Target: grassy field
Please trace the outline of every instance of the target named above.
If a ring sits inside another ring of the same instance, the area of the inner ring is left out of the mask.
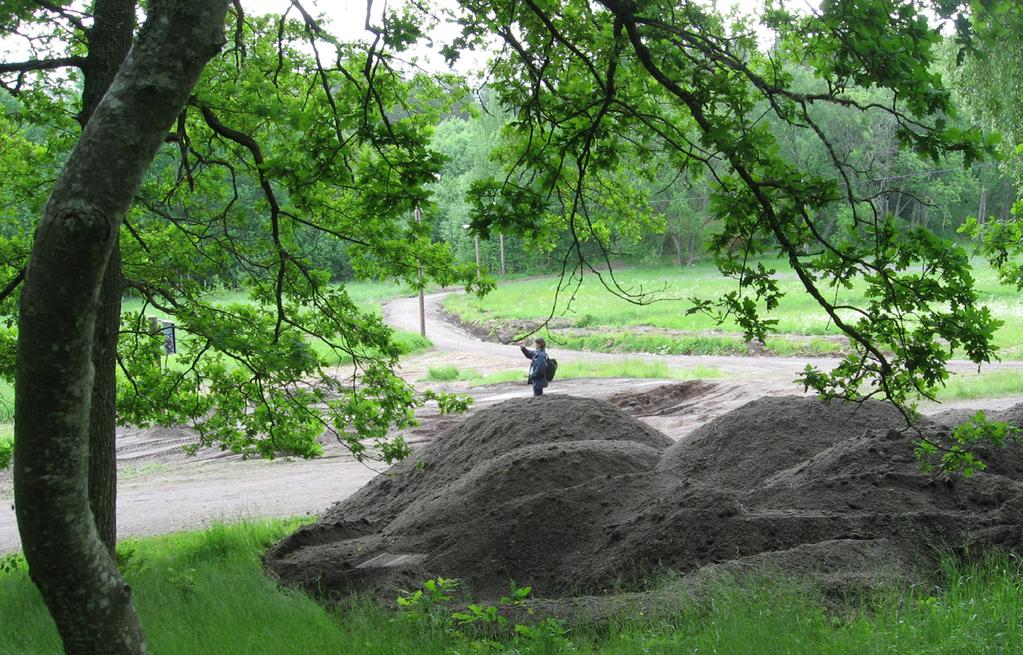
[[[557,376],[558,380],[593,377],[616,378],[688,380],[695,379],[720,378],[724,374],[716,369],[704,366],[681,367],[669,367],[662,362],[632,359],[613,362],[567,362],[558,368]],[[463,370],[453,366],[429,367],[426,379],[432,381],[450,381],[461,380],[476,384],[489,384],[503,382],[525,380],[526,372],[524,367],[516,369],[485,375],[474,369]]]
[[[510,628],[496,634],[460,626],[446,607],[402,613],[358,601],[323,607],[299,592],[282,589],[264,575],[258,558],[267,545],[295,528],[301,520],[251,523],[127,542],[120,546],[124,572],[132,588],[152,652],[161,655],[205,653],[254,655],[308,653],[383,655],[478,653],[533,655],[580,654],[621,655],[695,653],[852,653],[1007,653],[1023,651],[1023,578],[1018,560],[996,556],[976,565],[945,566],[940,590],[923,586],[889,591],[834,607],[796,583],[765,576],[744,583],[724,581],[699,600],[680,600],[676,608],[661,616],[621,615],[616,624],[599,628],[573,628],[552,622],[514,632]],[[11,557],[0,560],[0,616],[18,619],[0,621],[0,653],[39,655],[60,652],[59,638],[22,563]]]
[[[981,398],[991,398],[1014,395],[1023,394],[1023,373],[1012,371],[992,371],[979,374],[959,375],[954,375],[950,377],[945,387],[938,392],[937,399],[942,401],[955,400],[969,400]]]
[[[383,301],[410,293],[412,292],[398,284],[379,282],[353,282],[344,286],[351,298],[364,309],[380,315]],[[397,331],[393,334],[393,339],[402,354],[410,354],[428,349],[432,345],[429,340],[416,333]],[[343,353],[335,353],[325,342],[310,338],[309,342],[325,366],[346,366],[351,364],[351,359]],[[231,291],[211,294],[210,301],[216,305],[247,304],[251,302],[244,293]],[[144,306],[142,300],[137,299],[126,299],[123,305],[124,311],[141,311]],[[189,364],[175,355],[170,355],[167,359],[167,365],[172,368],[179,367],[184,368]],[[155,316],[161,320],[168,320],[170,317],[152,307],[145,307],[145,316]],[[179,353],[190,337],[179,331],[177,335]]]
[[[611,295],[592,274],[586,278],[565,318],[576,330],[595,332],[592,336],[572,336],[566,339],[556,333],[550,340],[561,346],[615,351],[726,354],[745,351],[735,324],[730,321],[718,326],[711,317],[701,314],[686,315],[690,297],[714,300],[736,289],[736,283],[721,276],[712,265],[702,264],[685,268],[636,268],[617,272],[616,276],[622,286],[634,292],[654,292],[663,300],[647,305],[637,305]],[[778,354],[834,352],[842,345],[824,338],[840,334],[784,265],[778,265],[780,286],[787,294],[771,317],[778,320],[776,330],[782,337],[767,341],[767,347]],[[550,315],[557,283],[557,278],[539,278],[503,284],[485,298],[457,295],[448,298],[444,306],[467,320],[479,323],[495,319],[539,320]],[[995,316],[1005,322],[995,337],[1003,359],[1023,359],[1023,296],[1014,289],[999,285],[994,271],[982,262],[976,262],[975,277],[980,296]],[[854,305],[864,305],[863,284],[837,295],[840,301]],[[645,326],[687,333],[673,336],[627,329]],[[566,298],[563,294],[556,316],[561,316]],[[787,342],[784,336],[799,337],[799,343]]]

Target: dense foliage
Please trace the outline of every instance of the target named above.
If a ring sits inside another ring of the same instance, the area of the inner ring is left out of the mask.
[[[443,157],[428,145],[438,115],[465,93],[459,80],[397,71],[391,57],[415,29],[398,15],[387,18],[375,46],[340,43],[299,7],[287,16],[245,16],[238,7],[231,18],[233,42],[209,66],[156,158],[122,230],[123,285],[128,297],[142,300],[123,316],[118,358],[122,380],[118,402],[120,420],[140,425],[189,423],[198,428],[204,444],[217,443],[238,453],[267,456],[283,453],[311,456],[320,453],[319,436],[326,428],[360,457],[367,455],[367,438],[389,462],[408,452],[402,441],[388,438],[389,429],[410,424],[414,407],[425,400],[392,372],[400,351],[380,317],[351,298],[335,281],[352,277],[398,279],[414,288],[430,282],[483,288],[472,266],[457,264],[446,242],[432,238],[433,221],[415,222],[416,205],[430,205],[428,186],[440,172]],[[3,173],[17,183],[5,188],[5,209],[13,218],[0,236],[2,279],[16,286],[31,242],[31,229],[45,196],[38,191],[74,139],[75,75],[42,71],[18,74],[7,86],[7,114],[0,126],[13,137],[4,141]],[[176,324],[179,352],[172,360],[160,357],[164,339],[150,328],[149,314],[170,317]],[[29,6],[7,19],[37,27],[55,11]],[[12,374],[14,333],[9,329],[0,342],[0,362],[6,375]],[[227,288],[246,292],[243,301],[225,304],[210,292]],[[8,327],[14,322],[16,293],[6,293],[3,307]],[[74,43],[57,41],[50,47],[74,49]],[[77,30],[69,10],[58,12]]]

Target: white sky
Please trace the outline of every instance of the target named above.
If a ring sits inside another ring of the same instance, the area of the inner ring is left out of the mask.
[[[311,13],[324,18],[328,31],[345,41],[371,38],[364,28],[367,0],[303,0],[303,6]],[[447,69],[438,49],[457,36],[459,29],[457,25],[441,23],[431,34],[434,43],[432,48],[425,44],[409,53],[416,58],[419,65],[430,71],[441,72]],[[0,38],[0,61],[18,61],[34,57],[23,38]],[[280,14],[288,10],[291,4],[289,0],[242,0],[242,6],[247,13],[254,15],[270,13]],[[456,65],[456,73],[469,74],[481,70],[487,57],[487,53],[463,53],[462,58]],[[763,0],[717,0],[716,4],[725,11],[734,7],[743,13],[757,13],[763,5]],[[373,12],[377,23],[384,7],[394,7],[404,5],[407,0],[373,0]],[[788,4],[793,7],[809,9],[816,7],[820,0],[789,0]],[[439,6],[453,9],[457,7],[456,0],[438,0]],[[71,6],[84,7],[86,0],[79,0]],[[291,15],[297,17],[299,13],[292,8]],[[767,41],[766,31],[760,40]],[[706,0],[709,5],[714,0]]]
[[[311,14],[323,16],[329,24],[328,30],[343,40],[353,40],[370,37],[364,28],[366,9],[366,0],[304,0],[303,5]],[[433,49],[424,47],[414,51],[423,66],[429,70],[440,71],[446,68],[437,50],[458,35],[458,26],[441,24],[431,35],[435,42]],[[255,14],[275,13],[280,14],[290,6],[290,0],[243,0],[243,8],[248,12]],[[726,11],[733,7],[744,13],[757,13],[763,6],[763,0],[718,0],[716,4]],[[474,56],[470,53],[466,53],[463,60],[456,65],[457,72],[468,73],[480,68],[486,57],[483,53]],[[389,1],[373,0],[373,14],[378,18],[385,7],[396,7],[404,4],[404,0],[393,0]],[[795,0],[794,5],[801,4],[808,8],[816,6],[820,0]],[[452,9],[458,6],[454,0],[438,0],[438,5]],[[292,14],[298,15],[293,9]]]

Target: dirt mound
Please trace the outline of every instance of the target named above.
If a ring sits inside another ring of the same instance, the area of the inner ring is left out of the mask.
[[[704,396],[718,386],[714,383],[701,380],[692,380],[674,384],[662,385],[649,391],[639,393],[627,392],[621,392],[610,397],[609,402],[634,416],[653,416],[677,413],[679,406],[684,406]]]
[[[396,588],[418,586],[426,577],[461,577],[469,594],[485,598],[505,592],[510,578],[549,598],[642,586],[649,573],[667,569],[697,576],[714,570],[739,571],[766,565],[801,575],[811,572],[835,587],[908,574],[910,563],[938,545],[956,548],[972,543],[1023,549],[1023,480],[1013,464],[950,482],[923,475],[913,454],[914,440],[897,412],[879,403],[842,404],[801,397],[761,399],[723,416],[676,444],[610,404],[589,399],[557,396],[510,401],[476,413],[444,434],[412,461],[390,469],[349,499],[332,507],[318,523],[301,529],[271,549],[264,559],[269,570],[285,582],[326,594],[357,590],[392,598]],[[1020,447],[1000,453],[1009,462],[1023,461]],[[947,429],[938,423],[917,426],[926,431]]]
[[[889,405],[878,403],[826,403],[815,397],[786,397],[763,397],[728,413],[696,430],[665,453],[662,466],[680,478],[697,480],[709,485],[734,489],[746,488],[813,456],[819,452],[851,437],[857,437],[872,429],[901,429],[906,427],[902,414]]]

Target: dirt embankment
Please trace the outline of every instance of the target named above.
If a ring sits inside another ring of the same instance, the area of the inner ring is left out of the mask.
[[[396,589],[417,587],[426,579],[438,576],[462,578],[472,596],[487,598],[506,591],[509,580],[531,585],[539,596],[554,598],[644,586],[650,574],[669,569],[686,575],[724,568],[733,570],[766,565],[797,574],[811,574],[836,587],[912,575],[914,562],[933,553],[933,546],[995,545],[1023,550],[1023,446],[1003,449],[990,459],[991,469],[970,479],[936,480],[922,473],[913,452],[915,438],[894,409],[879,403],[847,405],[803,397],[761,398],[715,419],[676,443],[606,401],[562,396],[513,400],[482,410],[446,431],[411,461],[393,468],[270,550],[264,559],[269,570],[287,583],[328,594],[361,591],[392,599]],[[947,430],[939,418],[917,426],[932,435]],[[658,411],[665,399],[653,398],[631,411]],[[1001,417],[1023,422],[1023,406]],[[620,403],[644,403],[642,399],[621,397]]]

